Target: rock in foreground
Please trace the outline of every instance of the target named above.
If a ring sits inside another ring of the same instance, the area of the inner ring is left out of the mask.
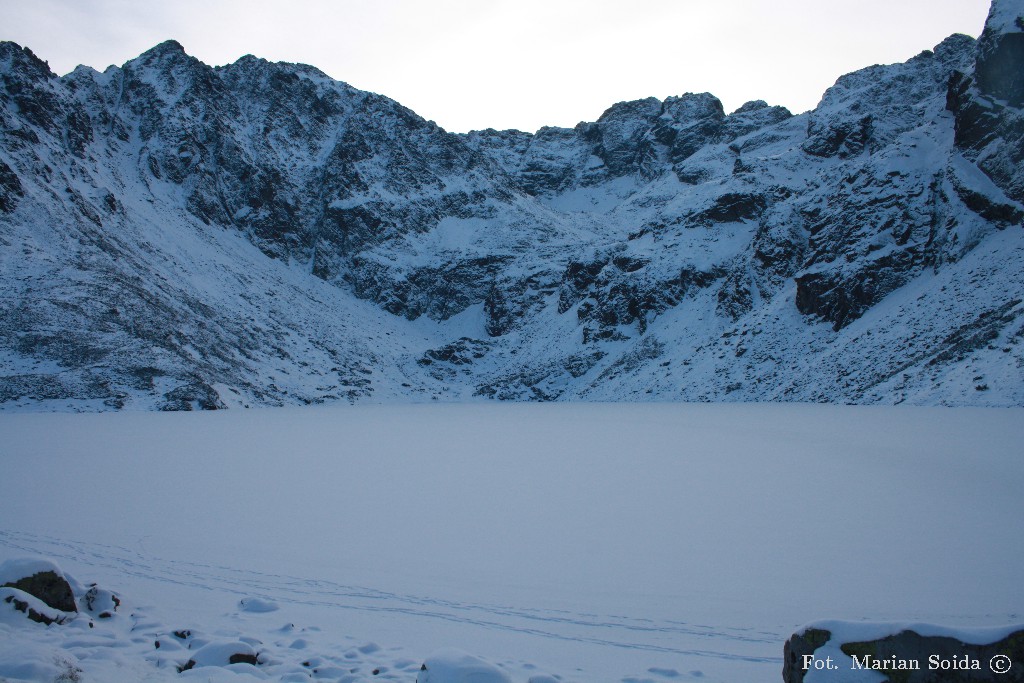
[[[829,681],[836,683],[858,681],[877,681],[879,673],[892,683],[938,683],[983,682],[1018,683],[1024,680],[1024,625],[987,629],[954,629],[924,624],[847,623],[835,621],[813,624],[797,632],[785,643],[783,677],[786,683]]]
[[[30,559],[14,559],[0,564],[0,587],[7,587],[20,590],[40,600],[51,608],[65,612],[78,612],[73,591],[67,579],[59,567],[51,561]]]

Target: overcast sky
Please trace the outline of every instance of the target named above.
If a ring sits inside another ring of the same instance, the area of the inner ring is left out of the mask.
[[[990,0],[369,0],[162,0],[0,0],[0,38],[28,46],[60,75],[82,63],[103,70],[108,64],[120,65],[166,38],[178,39],[188,53],[211,65],[230,63],[247,53],[272,60],[308,63],[358,88],[385,94],[453,132],[490,127],[533,131],[543,125],[570,126],[595,119],[616,101],[708,91],[719,97],[728,112],[755,98],[786,106],[797,113],[814,107],[823,91],[844,73],[872,64],[904,61],[955,32],[978,36],[984,24]]]

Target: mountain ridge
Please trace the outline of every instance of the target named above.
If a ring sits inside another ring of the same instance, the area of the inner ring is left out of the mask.
[[[183,409],[353,401],[462,400],[787,400],[885,404],[1024,405],[1024,242],[1024,179],[1019,70],[1021,1],[996,0],[981,38],[955,35],[901,65],[873,66],[840,78],[812,111],[797,115],[755,100],[729,113],[708,93],[616,103],[594,122],[530,132],[485,130],[453,135],[382,95],[359,91],[312,68],[244,56],[231,65],[208,67],[171,40],[102,73],[85,66],[59,78],[26,47],[0,43],[0,256],[5,294],[0,305],[0,409]]]

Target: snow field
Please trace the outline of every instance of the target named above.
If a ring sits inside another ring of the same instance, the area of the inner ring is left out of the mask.
[[[186,414],[0,415],[0,558],[48,557],[83,584],[94,582],[122,597],[120,611],[87,632],[0,621],[0,676],[13,680],[48,680],[57,655],[74,658],[85,682],[177,678],[174,667],[211,642],[246,642],[267,664],[217,666],[215,675],[297,680],[319,666],[327,680],[391,678],[410,682],[430,656],[451,646],[498,667],[515,682],[555,675],[565,681],[778,680],[784,640],[801,625],[819,619],[932,622],[959,629],[1019,623],[1024,607],[1020,592],[1022,511],[1024,416],[1019,409],[884,408],[800,405],[556,404],[331,407]],[[182,628],[197,634],[178,651],[152,645]],[[17,668],[25,651],[43,663],[31,677]]]

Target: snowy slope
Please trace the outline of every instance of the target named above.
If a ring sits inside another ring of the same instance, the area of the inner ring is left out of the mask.
[[[0,280],[0,405],[7,409],[181,409],[342,401],[543,400],[803,401],[1013,406],[1024,405],[1024,319],[1022,119],[1020,0],[998,0],[980,40],[957,35],[903,64],[872,66],[839,79],[813,111],[797,115],[755,100],[728,115],[709,93],[615,104],[595,122],[531,132],[489,130],[453,136],[386,97],[353,89],[305,65],[273,64],[251,56],[211,69],[171,40],[103,74],[84,66],[60,78],[29,51],[11,43],[0,45]]]

